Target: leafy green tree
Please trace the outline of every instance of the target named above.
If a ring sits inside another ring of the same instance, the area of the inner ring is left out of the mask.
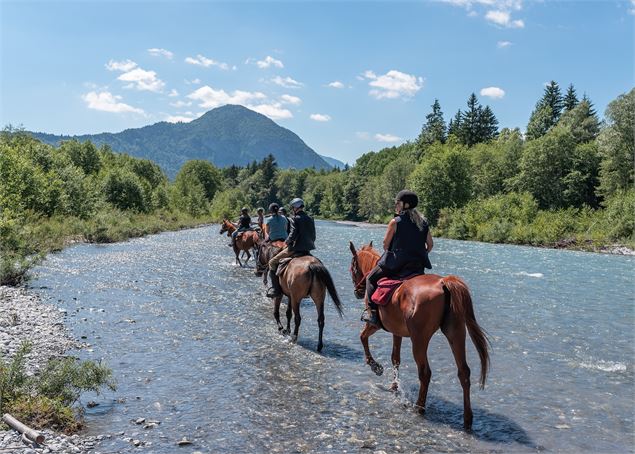
[[[428,221],[435,225],[441,209],[447,207],[461,207],[470,199],[471,191],[471,167],[468,155],[462,147],[433,146],[419,164],[408,178],[407,185],[418,194],[420,201],[420,206]]]
[[[600,129],[600,122],[589,100],[585,98],[572,109],[565,112],[560,118],[559,125],[565,127],[571,131],[577,143],[585,143],[593,140],[598,136]]]
[[[148,201],[145,199],[143,186],[138,176],[129,170],[124,168],[113,168],[108,171],[103,181],[103,191],[106,201],[115,207],[121,210],[130,210],[140,212],[145,212],[149,210]]]
[[[68,155],[72,163],[83,171],[87,175],[94,174],[100,171],[101,165],[100,157],[97,148],[89,141],[82,143],[78,142],[75,138],[71,140],[62,142],[60,146],[60,151]]]
[[[528,125],[527,124],[526,136],[528,140],[532,140],[537,139],[545,135],[553,125],[552,124],[552,110],[550,106],[546,105],[536,106],[536,109],[532,113]]]
[[[608,198],[619,191],[633,188],[635,167],[634,157],[635,153],[635,134],[633,126],[635,122],[635,88],[623,95],[608,104],[605,114],[607,125],[600,134],[598,138],[599,150],[601,158],[598,194],[603,197]]]
[[[248,205],[248,201],[243,191],[234,187],[216,193],[212,203],[211,214],[214,219],[232,219],[236,218],[242,207]]]
[[[175,184],[184,189],[185,180],[192,182],[198,182],[202,187],[204,196],[207,201],[211,201],[221,186],[222,179],[220,171],[208,161],[202,160],[192,160],[187,162],[182,166],[175,179]]]

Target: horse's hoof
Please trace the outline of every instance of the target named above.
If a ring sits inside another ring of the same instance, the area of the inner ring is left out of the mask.
[[[322,344],[318,344],[317,348],[317,352],[321,352],[323,348],[323,345]]]
[[[416,405],[415,404],[415,408],[416,408],[419,415],[425,415],[425,411],[426,411],[424,406]]]
[[[297,341],[297,336],[295,335],[291,335],[291,341],[292,343],[296,343]]]
[[[383,366],[381,364],[374,362],[373,362],[369,364],[371,368],[371,369],[377,376],[381,376],[383,374],[384,370]]]
[[[394,382],[393,382],[390,387],[389,390],[392,392],[397,392],[399,390],[398,383]]]

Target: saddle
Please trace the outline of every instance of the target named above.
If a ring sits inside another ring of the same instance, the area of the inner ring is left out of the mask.
[[[379,280],[377,284],[377,287],[371,298],[374,303],[380,306],[384,306],[390,303],[393,294],[405,281],[423,274],[423,272],[419,271],[414,272],[410,270],[407,275],[402,274],[392,277],[386,277]]]
[[[309,252],[298,252],[293,254],[293,256],[280,260],[276,273],[276,276],[280,276],[284,271],[290,262],[295,258],[306,256],[310,256],[313,255]]]

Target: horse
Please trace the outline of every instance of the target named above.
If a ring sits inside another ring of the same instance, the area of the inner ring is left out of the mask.
[[[267,279],[268,275],[267,270],[269,261],[286,246],[285,242],[281,240],[273,241],[274,242],[261,240],[257,243],[257,254],[255,276],[263,276],[263,284],[267,286]]]
[[[279,275],[280,284],[283,292],[289,299],[286,313],[287,319],[287,325],[286,330],[280,322],[280,308],[282,296],[274,298],[274,316],[280,333],[284,335],[290,334],[291,315],[294,314],[294,329],[291,339],[293,343],[297,342],[298,334],[301,321],[300,306],[302,299],[310,296],[316,306],[318,317],[319,337],[316,351],[321,352],[323,345],[323,331],[325,322],[324,309],[324,303],[327,290],[341,318],[343,314],[342,306],[330,273],[320,260],[312,255],[293,257]]]
[[[472,301],[468,287],[462,279],[454,275],[442,276],[430,274],[416,276],[405,281],[393,294],[389,303],[384,306],[378,306],[378,315],[385,330],[393,334],[393,345],[391,358],[393,367],[393,382],[390,389],[397,392],[402,337],[411,337],[413,354],[418,370],[420,385],[416,406],[421,414],[425,413],[426,399],[431,376],[427,355],[428,344],[433,334],[440,328],[449,342],[458,370],[458,376],[463,392],[464,416],[464,429],[471,431],[473,416],[470,400],[470,369],[467,364],[465,347],[466,327],[479,355],[481,365],[480,374],[480,389],[484,388],[489,366],[488,338],[476,321]],[[372,246],[372,242],[357,251],[351,241],[349,246],[353,256],[350,269],[354,287],[354,294],[359,299],[364,298],[366,291],[366,277],[378,262],[380,255]],[[377,375],[383,374],[383,367],[373,359],[369,349],[368,338],[380,328],[367,323],[359,336],[364,349],[366,362]]]
[[[257,256],[257,251],[255,247],[260,238],[258,232],[249,230],[239,233],[236,239],[232,241],[232,246],[236,256],[236,261],[242,268],[243,264],[239,257],[241,250],[247,254],[247,258],[245,264],[248,262],[251,257],[250,250],[253,250]],[[226,219],[224,219],[220,229],[219,234],[227,232],[227,236],[231,237],[233,232],[238,229],[233,223]]]

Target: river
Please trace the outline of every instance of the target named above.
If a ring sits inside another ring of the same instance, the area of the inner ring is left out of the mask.
[[[74,335],[90,345],[76,355],[106,362],[113,370],[118,383],[118,391],[82,397],[100,404],[85,411],[89,434],[114,434],[96,448],[101,452],[327,452],[529,452],[538,450],[576,452],[633,452],[635,384],[634,283],[635,257],[437,239],[431,257],[435,274],[459,274],[471,287],[477,320],[488,333],[492,344],[492,365],[485,391],[477,388],[478,356],[468,338],[468,362],[472,370],[473,434],[462,432],[462,394],[450,348],[440,331],[433,337],[429,350],[432,373],[426,416],[419,416],[414,407],[419,386],[409,340],[403,343],[400,394],[389,392],[391,336],[382,331],[371,338],[371,350],[388,372],[377,378],[364,363],[359,337],[362,302],[353,298],[348,240],[358,246],[371,240],[380,245],[384,228],[361,227],[318,221],[317,255],[331,272],[345,309],[341,319],[327,297],[323,352],[318,355],[316,311],[310,299],[302,303],[302,323],[297,345],[278,334],[272,315],[272,307],[252,269],[236,267],[227,237],[218,235],[219,226],[164,233],[110,245],[79,244],[49,256],[36,270],[30,286],[44,298],[68,312],[67,322]],[[150,429],[133,423],[138,417],[160,422]],[[146,445],[136,449],[124,437],[136,438]],[[186,436],[193,444],[177,448],[175,443]]]

